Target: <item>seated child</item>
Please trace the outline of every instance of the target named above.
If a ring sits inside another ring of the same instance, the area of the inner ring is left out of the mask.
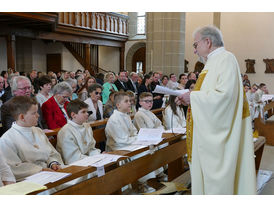
[[[95,147],[96,142],[93,137],[93,132],[91,127],[89,123],[85,123],[88,121],[88,106],[89,105],[78,99],[77,99],[68,103],[67,108],[67,112],[70,119],[67,124],[62,127],[57,136],[57,151],[59,151],[63,159],[65,164],[69,164],[73,162],[77,161],[86,157],[101,153],[101,151]]]
[[[16,182],[15,178],[10,168],[5,161],[1,152],[0,153],[0,187],[3,186],[14,183]]]
[[[164,128],[161,121],[157,118],[155,114],[150,111],[153,105],[153,95],[149,92],[144,92],[140,94],[139,99],[139,103],[141,106],[136,114],[135,114],[133,122],[137,129],[140,130],[140,128]]]
[[[136,111],[136,100],[135,93],[129,90],[125,93],[127,93],[130,99],[131,107],[130,112],[127,114],[131,115],[135,115]]]
[[[125,92],[118,92],[115,96],[115,104],[117,108],[111,116],[108,121],[105,130],[106,135],[107,139],[106,148],[107,151],[113,151],[118,150],[133,143],[137,138],[137,130],[133,124],[129,115],[128,114],[130,111],[131,105],[129,95]],[[149,187],[145,182],[150,178],[156,177],[153,172],[146,175],[138,180],[138,188],[139,186],[138,192],[151,192],[155,191],[154,188]],[[144,155],[149,153],[149,151],[145,151],[145,152],[134,156],[129,159],[133,160],[136,159]]]
[[[105,118],[109,118],[113,113],[116,108],[114,101],[114,97],[116,93],[116,91],[112,91],[109,96],[109,98],[103,108],[103,117]]]
[[[0,140],[0,148],[7,163],[10,167],[17,181],[23,180],[26,177],[32,175],[41,171],[56,171],[60,169],[63,162],[60,155],[50,143],[47,137],[44,133],[40,128],[36,127],[39,115],[37,114],[38,106],[37,101],[33,98],[26,96],[17,96],[10,99],[9,106],[11,110],[11,114],[16,121],[8,131],[4,133]]]
[[[107,139],[106,147],[106,151],[111,151],[118,150],[121,148],[129,145],[135,141],[137,137],[137,130],[132,123],[130,116],[127,114],[130,112],[131,106],[130,99],[126,92],[117,92],[114,99],[117,110],[114,110],[113,114],[110,117],[107,123],[105,130],[106,135]]]
[[[153,97],[152,93],[148,92],[144,92],[140,94],[139,98],[139,102],[140,106],[141,106],[136,114],[135,114],[133,122],[137,129],[139,130],[142,128],[156,128],[160,129],[160,128],[164,129],[162,122],[158,119],[156,115],[150,111],[153,105]],[[154,171],[154,173],[158,179],[162,181],[166,181],[167,180],[167,176],[163,173],[164,169],[162,167]],[[168,145],[169,144],[163,144],[158,147],[160,149]]]
[[[183,108],[183,105],[176,105],[175,100],[176,96],[171,95],[169,98],[169,104],[165,109],[163,113],[163,123],[166,129],[168,130],[172,128],[182,128],[186,127],[186,123],[185,116]]]

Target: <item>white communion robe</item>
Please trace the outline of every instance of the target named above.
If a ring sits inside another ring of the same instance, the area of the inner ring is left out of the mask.
[[[129,115],[125,113],[123,113],[117,110],[114,110],[113,114],[112,114],[107,122],[106,128],[105,129],[105,133],[107,138],[106,147],[106,151],[111,151],[118,150],[123,147],[127,146],[134,142],[137,138],[137,130],[133,124]]]
[[[241,194],[239,195],[247,194],[251,195],[256,194],[256,179],[254,155],[254,147],[251,122],[247,101],[244,98],[244,92],[238,63],[234,55],[222,47],[215,50],[208,55],[208,59],[202,72],[207,70],[207,73],[202,84],[200,91],[191,91],[190,96],[191,108],[193,119],[193,131],[192,156],[192,160],[190,164],[192,185],[192,194],[220,194],[224,195]]]
[[[140,130],[140,128],[164,128],[161,121],[157,117],[156,115],[149,110],[143,109],[145,108],[140,107],[138,111],[135,115],[133,121],[134,126],[139,130]]]
[[[163,125],[164,125],[166,130],[168,130],[172,128],[185,128],[186,126],[186,122],[183,108],[180,108],[178,105],[176,108],[177,115],[174,114],[170,106],[167,106],[164,111],[163,114]]]
[[[3,159],[3,155],[0,151],[0,187],[3,186],[3,181],[16,182],[15,178],[10,168],[5,161],[4,157]]]
[[[83,158],[101,153],[100,149],[95,148],[96,141],[95,140],[93,136],[93,132],[91,127],[90,124],[86,123],[80,125],[68,119],[68,123],[62,127],[57,136],[57,147],[56,145],[57,150],[61,155],[65,164],[70,164]]]
[[[41,129],[37,127],[22,127],[13,122],[12,127],[6,132],[3,135],[0,139],[0,148],[5,159],[7,163],[10,167],[17,181],[21,181],[26,177],[34,174],[40,172],[44,168],[48,168],[51,163],[56,161],[63,166],[63,162],[61,156],[50,143],[47,137]]]

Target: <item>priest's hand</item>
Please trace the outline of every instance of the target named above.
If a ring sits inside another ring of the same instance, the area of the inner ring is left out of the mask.
[[[176,96],[175,103],[178,104],[183,104],[184,106],[188,106],[190,103],[190,92],[186,92],[188,93],[185,93],[177,97]]]

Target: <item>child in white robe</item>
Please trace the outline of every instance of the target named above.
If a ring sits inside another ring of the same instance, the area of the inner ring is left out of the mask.
[[[137,138],[137,130],[133,124],[129,115],[127,114],[130,112],[131,106],[130,99],[127,93],[123,92],[118,92],[115,96],[114,100],[117,110],[114,110],[114,113],[110,117],[107,123],[105,130],[106,135],[107,139],[106,148],[107,151],[113,151],[118,150],[124,147],[132,144]],[[153,172],[146,175],[138,180],[138,192],[151,192],[155,191],[154,188],[149,187],[145,182],[150,178],[156,177]],[[129,159],[134,160],[150,152],[146,151]]]
[[[133,143],[137,138],[137,132],[138,132],[134,125],[133,126],[130,116],[127,114],[130,112],[131,106],[130,100],[128,95],[124,92],[120,92],[115,95],[115,103],[117,110],[114,110],[113,114],[110,117],[106,125],[105,131],[107,139],[106,146],[106,151],[111,151],[118,150],[123,147],[127,146]]]
[[[169,99],[169,104],[165,109],[163,113],[163,123],[166,129],[168,130],[174,128],[185,128],[186,126],[186,122],[184,112],[182,105],[176,105],[175,100],[176,97],[171,95]]]
[[[7,163],[10,167],[17,181],[21,181],[26,177],[32,175],[41,171],[56,171],[60,169],[63,164],[63,162],[60,155],[50,143],[47,137],[44,133],[40,128],[36,127],[39,115],[37,112],[38,108],[37,101],[33,98],[26,96],[18,96],[11,98],[10,103],[11,113],[16,121],[8,131],[4,133],[0,140],[0,148],[5,159]]]
[[[140,94],[139,99],[139,103],[141,106],[136,114],[135,114],[133,122],[135,126],[139,131],[140,129],[141,128],[160,128],[164,129],[162,123],[155,114],[150,111],[153,105],[153,95],[149,92],[144,92]]]
[[[91,127],[89,123],[87,123],[88,119],[88,104],[78,99],[76,99],[67,104],[67,112],[70,119],[67,124],[63,126],[61,130],[58,132],[57,141],[57,151],[60,152],[65,164],[70,164],[73,162],[83,159],[83,158],[101,153],[100,149],[95,148],[96,141],[93,136],[93,132]]]
[[[154,113],[150,111],[153,105],[153,97],[152,93],[148,92],[144,92],[140,94],[139,99],[139,103],[141,106],[138,111],[135,115],[133,121],[134,124],[139,131],[142,128],[151,128],[164,129],[162,123]],[[161,181],[167,181],[167,176],[163,173],[164,169],[162,167],[154,171],[155,174],[157,178]],[[168,145],[169,144],[164,144],[157,147],[160,149]]]
[[[5,161],[1,152],[0,153],[0,187],[6,185],[11,184],[16,182],[15,178],[10,168]]]

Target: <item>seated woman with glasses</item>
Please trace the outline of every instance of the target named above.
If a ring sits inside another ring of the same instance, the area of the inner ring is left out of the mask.
[[[72,95],[72,89],[70,85],[65,82],[61,82],[54,86],[53,91],[53,96],[46,101],[42,106],[42,110],[44,118],[47,124],[49,129],[54,129],[63,127],[67,122],[68,118],[68,116],[65,108],[68,102],[68,98]]]
[[[103,105],[101,100],[102,90],[102,86],[99,84],[95,83],[88,87],[88,94],[89,98],[86,100],[84,102],[89,105],[88,110],[91,113],[88,119],[88,122],[93,122],[91,121],[99,120],[103,119]]]

